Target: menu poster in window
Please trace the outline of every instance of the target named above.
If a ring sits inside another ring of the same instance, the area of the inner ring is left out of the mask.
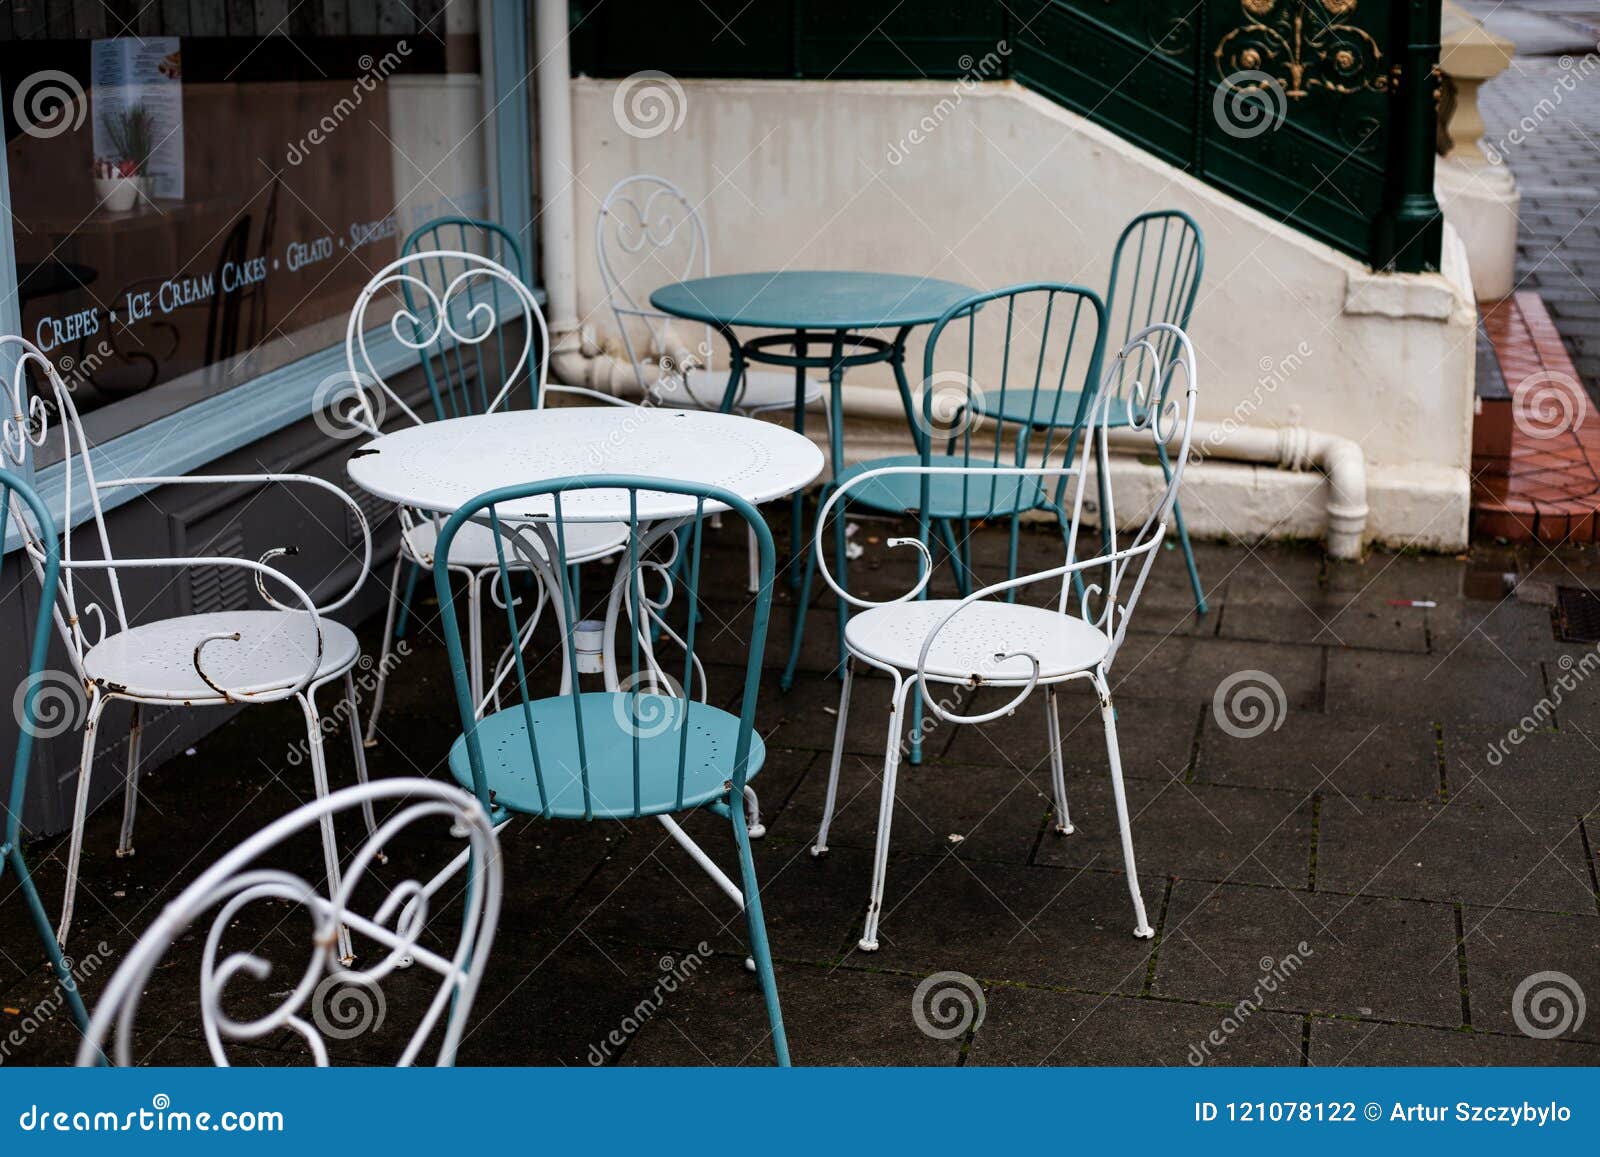
[[[184,196],[184,141],[180,43],[177,37],[94,39],[91,57],[93,147],[97,168],[103,160],[113,166],[142,159],[125,155],[130,152],[149,152],[139,175],[151,178],[151,194],[157,198],[180,199]]]

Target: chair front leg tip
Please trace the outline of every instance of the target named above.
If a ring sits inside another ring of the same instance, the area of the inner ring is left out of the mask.
[[[1057,824],[1054,829],[1057,835],[1066,836],[1074,834],[1076,829],[1074,825],[1069,823],[1065,824]]]
[[[375,749],[379,744],[379,740],[374,736],[370,735],[363,738],[362,744],[365,749]]]
[[[756,825],[748,827],[747,832],[749,839],[760,839],[764,837],[767,831],[765,824],[756,824]]]
[[[829,849],[827,845],[823,844],[818,844],[810,847],[810,855],[814,858],[821,858],[827,855]]]
[[[858,947],[860,951],[869,953],[878,951],[879,947],[879,942],[875,939],[870,940],[862,938],[858,943]]]
[[[744,966],[747,971],[753,974],[757,972],[757,968],[755,960],[751,956],[746,956],[744,960]]]
[[[124,847],[118,847],[115,851],[116,858],[120,859],[133,857],[135,854],[135,848],[131,845]]]
[[[1135,937],[1141,939],[1153,939],[1155,934],[1153,929],[1145,923],[1135,928],[1134,933]]]

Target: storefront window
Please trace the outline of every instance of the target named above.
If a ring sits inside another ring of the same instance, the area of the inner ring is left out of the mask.
[[[19,309],[23,332],[57,360],[94,440],[101,441],[340,342],[354,298],[371,275],[396,256],[411,229],[440,215],[489,215],[477,5],[358,0],[341,3],[104,3],[100,0],[15,0],[0,7],[0,97],[3,101]]]

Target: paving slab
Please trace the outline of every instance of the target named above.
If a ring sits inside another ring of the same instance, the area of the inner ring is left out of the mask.
[[[1498,803],[1481,804],[1475,798],[1457,798],[1446,804],[1344,799],[1326,800],[1320,813],[1315,881],[1319,890],[1559,911],[1593,911],[1594,893],[1578,820],[1531,811],[1517,812]]]
[[[1312,845],[1312,801],[1295,793],[1255,791],[1172,780],[1164,784],[1130,780],[1125,783],[1140,874],[1294,887],[1307,885]],[[1068,801],[1075,832],[1061,836],[1052,829],[1039,844],[1037,861],[1052,866],[1118,868],[1123,864],[1119,831],[1109,776],[1073,776],[1068,782]]]
[[[912,1010],[922,978],[889,973],[795,966],[777,968],[785,1027],[795,1065],[952,1065],[958,1062],[964,1042],[961,1034],[945,1039],[920,1028]],[[621,1059],[624,1065],[770,1065],[771,1047],[763,998],[753,977],[734,960],[719,958],[688,985],[665,999],[660,1010],[645,1023]],[[944,1027],[932,1020],[927,1021],[938,1032]]]
[[[1600,993],[1600,919],[1592,915],[1558,915],[1542,913],[1466,908],[1463,918],[1473,1028],[1527,1036],[1524,1026],[1563,1041],[1600,1042],[1600,1016],[1594,1007],[1596,993]],[[1587,1011],[1581,1021],[1576,1018],[1580,1002]]]
[[[1456,1027],[1462,1020],[1454,909],[1448,905],[1373,898],[1348,898],[1305,892],[1179,881],[1175,886],[1162,932],[1153,995],[1231,1004],[1253,994],[1295,954],[1303,961],[1272,991],[1262,991],[1261,1006],[1272,1009],[1386,1018]]]
[[[984,1024],[975,1035],[966,1063],[976,1065],[1264,1065],[1297,1066],[1301,1063],[1302,1017],[1261,1010],[1235,1021],[1233,1009],[1112,995],[1102,996],[1000,985],[990,988]]]
[[[1118,873],[1018,867],[948,858],[902,857],[890,863],[878,953],[850,952],[851,963],[922,973],[957,970],[981,979],[1002,978],[1047,985],[1135,993],[1142,989],[1152,942],[1133,937],[1134,920],[1125,878]],[[1141,881],[1152,923],[1158,918],[1162,894],[1162,881],[1153,877]],[[864,873],[859,879],[863,901],[868,881]]]
[[[1420,1066],[1517,1066],[1540,1065],[1592,1066],[1600,1063],[1600,1046],[1565,1041],[1545,1042],[1522,1036],[1366,1022],[1312,1018],[1309,1061],[1315,1067]]]
[[[1206,710],[1200,737],[1195,780],[1245,787],[1270,788],[1335,797],[1341,795],[1424,799],[1437,797],[1440,783],[1436,732],[1431,721],[1300,711],[1285,712],[1278,726],[1255,734],[1223,729],[1215,711]]]

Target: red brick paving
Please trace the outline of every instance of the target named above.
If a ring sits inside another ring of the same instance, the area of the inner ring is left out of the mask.
[[[1508,298],[1479,304],[1481,317],[1512,398],[1508,400],[1482,399],[1474,430],[1473,483],[1473,528],[1475,533],[1519,541],[1600,541],[1600,416],[1588,402],[1574,366],[1539,293],[1523,291]],[[1538,408],[1529,404],[1539,380],[1570,383],[1577,424],[1541,422]]]

